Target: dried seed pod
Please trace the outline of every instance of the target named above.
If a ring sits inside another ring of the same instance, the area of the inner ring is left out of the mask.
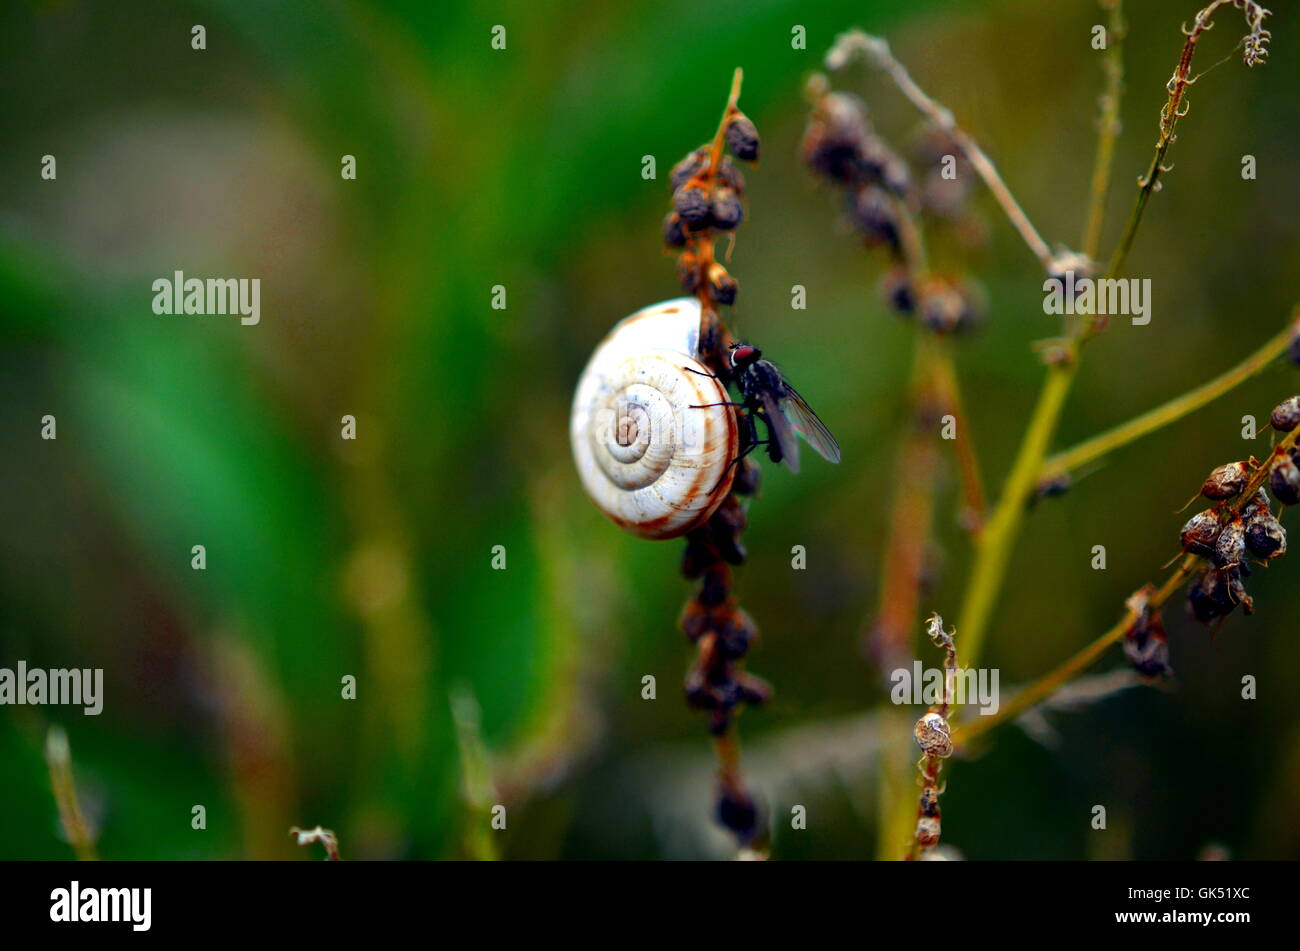
[[[730,305],[734,303],[738,289],[738,285],[735,279],[731,277],[723,267],[715,262],[709,269],[709,288],[715,302],[725,305]]]
[[[1277,430],[1284,432],[1290,432],[1300,425],[1300,395],[1296,395],[1285,400],[1273,409],[1270,420],[1272,427]]]
[[[717,189],[714,198],[711,212],[713,225],[720,230],[731,230],[739,226],[743,219],[743,206],[737,193],[730,188],[722,187]]]
[[[938,818],[922,817],[918,819],[916,830],[916,842],[922,848],[929,848],[937,844],[940,839],[941,825]]]
[[[695,228],[703,227],[708,223],[711,215],[712,204],[707,190],[697,185],[687,184],[675,190],[673,197],[674,208],[685,224]]]
[[[1229,599],[1234,604],[1242,605],[1246,614],[1252,614],[1254,609],[1253,601],[1244,588],[1243,578],[1249,573],[1249,568],[1244,564],[1226,567],[1220,571],[1227,586]]]
[[[1076,281],[1085,277],[1092,277],[1097,269],[1095,263],[1082,253],[1066,250],[1056,255],[1049,264],[1050,277],[1064,284],[1067,280],[1068,275],[1072,273]]]
[[[1245,486],[1250,474],[1250,468],[1247,462],[1241,461],[1226,464],[1215,468],[1203,484],[1201,494],[1212,500],[1224,500],[1239,494]]]
[[[757,629],[749,615],[739,608],[733,608],[726,612],[718,626],[718,647],[723,656],[733,660],[741,658],[747,653],[751,644],[757,635]]]
[[[698,641],[704,634],[716,630],[719,624],[712,608],[696,599],[690,599],[684,608],[679,620],[679,626],[688,639],[693,642]]]
[[[670,175],[671,186],[674,192],[682,187],[685,183],[705,169],[709,158],[709,152],[707,148],[702,147],[690,153],[677,163],[673,168]]]
[[[1270,487],[1274,496],[1285,505],[1292,506],[1300,504],[1300,467],[1291,455],[1283,454],[1275,462],[1270,475]]]
[[[1247,613],[1253,611],[1253,603],[1245,591],[1239,567],[1234,565],[1230,567],[1209,569],[1189,588],[1188,597],[1189,611],[1195,619],[1203,623],[1208,623],[1218,618],[1227,616],[1235,610],[1238,605],[1245,604]]]
[[[900,315],[911,315],[916,309],[916,299],[910,276],[906,268],[900,266],[892,268],[883,275],[880,282],[881,293],[889,307]]]
[[[666,246],[671,247],[684,247],[687,239],[680,217],[674,212],[670,212],[665,218],[663,226],[663,239]]]
[[[1162,617],[1159,613],[1151,614],[1145,608],[1126,633],[1123,648],[1126,656],[1141,675],[1151,678],[1170,677],[1174,674],[1168,662],[1168,644]]]
[[[1261,511],[1270,511],[1270,501],[1266,491],[1262,487],[1248,500],[1241,506],[1240,513],[1243,518],[1248,520]]]
[[[760,706],[768,702],[771,698],[773,691],[770,685],[762,679],[747,673],[737,675],[737,685],[740,691],[742,702],[752,706]]]
[[[1246,533],[1244,521],[1238,516],[1231,521],[1223,525],[1216,540],[1213,560],[1220,567],[1240,564],[1245,557],[1246,547]]]
[[[911,185],[911,174],[905,161],[877,136],[868,136],[863,143],[861,161],[865,174],[896,195],[902,196],[907,193]]]
[[[882,243],[896,250],[899,242],[898,224],[892,201],[882,189],[873,185],[868,185],[849,195],[847,199],[848,216],[853,225],[866,239],[868,246]]]
[[[1210,557],[1214,552],[1214,546],[1220,531],[1220,525],[1216,512],[1207,509],[1193,516],[1184,526],[1181,533],[1182,549],[1187,553]]]
[[[942,279],[934,278],[924,283],[919,293],[918,307],[920,319],[924,326],[937,333],[951,333],[970,323],[973,319],[973,314],[966,298],[952,285]]]
[[[719,184],[732,189],[739,195],[743,195],[745,188],[745,179],[743,173],[728,156],[722,156],[717,168],[717,179]]]
[[[1280,522],[1266,507],[1255,512],[1246,522],[1246,546],[1251,553],[1263,559],[1269,559],[1282,556],[1286,553],[1286,531]]]
[[[926,213],[940,218],[953,219],[958,217],[963,210],[970,190],[966,180],[945,177],[939,170],[933,170],[925,175],[920,189],[921,205]]]
[[[725,787],[720,790],[716,806],[716,816],[720,824],[731,831],[744,844],[750,843],[757,837],[760,830],[760,811],[753,797],[743,790]]]
[[[749,162],[757,161],[759,155],[760,143],[758,132],[753,122],[746,116],[742,114],[734,117],[727,126],[725,134],[728,149],[738,158]]]
[[[684,686],[684,690],[687,703],[691,708],[703,710],[713,709],[717,705],[713,692],[701,671],[692,669],[687,675]]]
[[[950,726],[945,718],[935,712],[928,712],[918,720],[914,730],[914,738],[924,752],[943,758],[950,756],[953,751]]]
[[[856,183],[863,178],[862,158],[871,134],[865,104],[857,97],[843,92],[832,92],[821,98],[818,108],[814,111],[801,143],[802,158],[813,172],[842,184]]]
[[[920,797],[920,811],[923,816],[934,818],[940,818],[941,812],[938,804],[939,794],[938,789],[932,785],[925,785],[922,789]]]

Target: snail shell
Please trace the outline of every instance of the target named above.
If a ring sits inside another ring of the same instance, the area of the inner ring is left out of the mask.
[[[730,491],[739,439],[736,414],[730,405],[697,407],[731,401],[725,387],[696,359],[701,311],[698,300],[683,297],[648,307],[622,320],[598,346],[580,377],[571,414],[571,441],[576,465],[586,492],[607,516],[626,530],[646,538],[663,539],[680,536],[704,522]]]

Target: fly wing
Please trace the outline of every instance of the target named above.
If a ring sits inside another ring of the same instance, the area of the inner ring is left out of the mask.
[[[824,458],[831,463],[839,463],[841,459],[841,450],[836,440],[825,425],[802,397],[788,382],[783,381],[784,394],[780,401],[780,407],[794,430],[805,438],[810,445]]]
[[[769,437],[775,440],[780,449],[782,461],[796,474],[799,470],[798,447],[795,431],[787,417],[782,411],[778,402],[772,395],[764,392],[759,395],[769,432]]]

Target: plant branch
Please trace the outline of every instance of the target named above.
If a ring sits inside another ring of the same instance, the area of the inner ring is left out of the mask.
[[[1104,63],[1106,82],[1101,101],[1101,113],[1095,163],[1091,180],[1089,209],[1081,246],[1082,253],[1091,261],[1098,254],[1107,195],[1112,167],[1116,140],[1120,129],[1119,109],[1123,90],[1123,67],[1122,42],[1126,27],[1123,17],[1121,0],[1102,0],[1102,6],[1108,9],[1107,48]]]
[[[1213,26],[1212,17],[1222,7],[1228,5],[1237,6],[1245,15],[1250,31],[1243,41],[1245,65],[1249,67],[1265,62],[1270,33],[1261,26],[1269,12],[1253,0],[1215,0],[1197,13],[1190,30],[1184,27],[1185,43],[1177,66],[1167,85],[1168,99],[1161,111],[1158,137],[1152,159],[1144,176],[1139,179],[1139,190],[1123,234],[1113,253],[1107,270],[1108,276],[1116,276],[1122,270],[1151,194],[1160,188],[1159,176],[1172,167],[1163,165],[1166,155],[1175,138],[1177,121],[1188,114],[1189,106],[1186,100],[1186,91],[1198,78],[1191,75],[1190,69],[1196,46],[1200,39]]]
[[[1291,323],[1241,362],[1213,379],[1151,410],[1051,457],[1044,464],[1039,477],[1040,483],[1077,470],[1088,463],[1099,460],[1122,446],[1135,441],[1207,405],[1257,374],[1274,360],[1286,352],[1290,342],[1300,328],[1300,304],[1296,304]]]
[[[1002,586],[1007,563],[1028,504],[1038,484],[1038,476],[1078,370],[1081,345],[1101,326],[1097,320],[1078,320],[1062,345],[1061,355],[1053,361],[1014,464],[997,505],[981,537],[958,623],[963,636],[966,663],[977,664],[991,611]],[[1103,278],[1112,280],[1121,274],[1147,202],[1162,171],[1168,171],[1162,164],[1173,137],[1177,119],[1186,114],[1184,95],[1186,87],[1196,81],[1188,72],[1196,41],[1210,26],[1210,16],[1226,2],[1243,3],[1252,31],[1246,38],[1246,65],[1263,61],[1268,34],[1260,25],[1266,12],[1251,0],[1216,0],[1197,14],[1194,27],[1189,32],[1179,64],[1169,84],[1169,99],[1161,111],[1160,136],[1148,175],[1139,180],[1139,192],[1128,223]]]
[[[976,536],[981,531],[985,513],[985,498],[977,451],[971,434],[970,419],[966,412],[953,356],[947,340],[939,340],[934,355],[934,384],[936,396],[956,421],[956,438],[952,441],[965,503],[962,524]]]
[[[825,65],[829,70],[838,71],[858,58],[863,58],[886,73],[907,99],[934,123],[950,135],[979,174],[1031,251],[1045,269],[1050,271],[1053,256],[1048,246],[1009,189],[992,161],[973,138],[958,126],[951,112],[924,92],[912,78],[904,65],[894,57],[886,40],[855,30],[840,35],[826,56]]]
[[[1106,649],[1122,639],[1143,608],[1155,610],[1163,606],[1200,567],[1207,560],[1200,556],[1188,553],[1175,571],[1160,587],[1148,596],[1140,592],[1130,599],[1126,614],[1102,635],[1056,668],[1020,691],[994,714],[960,725],[959,746],[964,747],[977,737],[1014,718],[1051,695],[1059,688],[1083,672],[1105,653]],[[1262,488],[1269,477],[1272,465],[1267,464],[1256,468],[1238,496],[1224,508],[1221,518],[1231,518]],[[1288,433],[1273,450],[1271,461],[1295,447],[1300,437],[1300,427]]]

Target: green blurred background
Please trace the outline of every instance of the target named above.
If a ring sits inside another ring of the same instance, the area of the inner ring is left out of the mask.
[[[0,16],[0,376],[3,489],[0,493],[0,666],[104,667],[105,713],[25,706],[0,709],[0,858],[66,858],[41,752],[49,722],[67,726],[82,796],[105,858],[317,858],[290,840],[291,824],[335,828],[346,859],[482,856],[486,806],[508,804],[508,828],[488,841],[505,858],[690,858],[728,855],[728,839],[709,822],[713,762],[702,720],[683,706],[679,684],[692,653],[675,624],[689,589],[678,573],[681,542],[647,543],[616,531],[580,491],[565,432],[574,381],[595,343],[619,317],[678,291],[659,239],[670,164],[713,132],[734,66],[747,71],[742,103],[765,137],[731,267],[742,288],[732,325],[776,356],[843,443],[840,467],[810,457],[800,476],[769,470],[753,508],[738,593],[764,632],[749,665],[776,685],[774,703],[741,719],[746,771],[775,814],[775,857],[857,859],[875,854],[877,713],[888,702],[860,644],[874,610],[914,331],[885,312],[875,289],[882,263],[840,227],[837,199],[799,165],[803,82],[841,29],[884,32],[915,75],[985,145],[1048,240],[1079,243],[1102,73],[1089,29],[1104,18],[1091,0],[977,2],[309,3],[267,0],[162,3],[8,2]],[[956,764],[944,803],[944,840],[969,858],[1190,858],[1217,842],[1235,857],[1299,858],[1300,735],[1288,675],[1297,665],[1297,564],[1286,558],[1251,582],[1258,615],[1231,617],[1216,636],[1169,611],[1174,690],[1130,690],[1076,713],[1055,714],[1051,745],[1008,727],[980,759]],[[1057,444],[1063,447],[1211,377],[1277,331],[1297,297],[1297,26],[1284,10],[1273,19],[1272,61],[1247,71],[1230,48],[1244,30],[1230,10],[1197,55],[1200,70],[1230,56],[1198,85],[1129,265],[1155,288],[1151,326],[1118,326],[1090,347]],[[1114,623],[1126,597],[1175,552],[1180,507],[1212,466],[1247,455],[1239,421],[1300,389],[1300,372],[1282,361],[1222,401],[1129,449],[1028,520],[984,656],[1008,688],[1042,672]],[[1057,331],[1041,310],[1040,271],[984,193],[977,195],[988,243],[965,261],[990,298],[986,326],[957,356],[988,483],[1000,482],[1043,373],[1030,344]],[[1126,95],[1104,248],[1110,249],[1154,140],[1156,118],[1195,1],[1130,3]],[[153,315],[151,282],[179,268],[191,276],[260,277],[262,321]],[[955,618],[968,560],[951,472],[940,489],[936,574],[923,606]],[[836,78],[866,96],[878,128],[901,149],[916,136],[917,116],[877,75]],[[808,830],[789,831],[790,805],[808,807]],[[1092,545],[1107,545],[1109,570],[1089,570]],[[1259,678],[1259,700],[1240,700],[1242,675]],[[807,546],[808,571],[789,570],[793,544]],[[790,285],[807,287],[808,310],[790,310]],[[358,417],[357,441],[339,439],[343,414]],[[1108,831],[1089,828],[1095,803],[1108,806]],[[57,156],[58,180],[40,180],[42,155]],[[1240,179],[1241,155],[1257,157],[1258,180]],[[207,26],[207,50],[190,49],[191,25]],[[492,25],[507,26],[507,50],[489,48]],[[58,440],[39,438],[43,415],[57,416]],[[193,544],[207,546],[207,570],[190,570]],[[357,180],[340,179],[342,155],[357,156]],[[507,310],[488,306],[494,284],[507,286]],[[645,154],[657,156],[659,180],[640,177]],[[658,700],[640,699],[644,675],[657,677]],[[790,48],[793,25],[807,28],[807,51]],[[491,570],[492,546],[505,545],[508,569]],[[357,700],[340,698],[343,676],[357,677]],[[207,829],[191,829],[193,805],[207,807]]]

